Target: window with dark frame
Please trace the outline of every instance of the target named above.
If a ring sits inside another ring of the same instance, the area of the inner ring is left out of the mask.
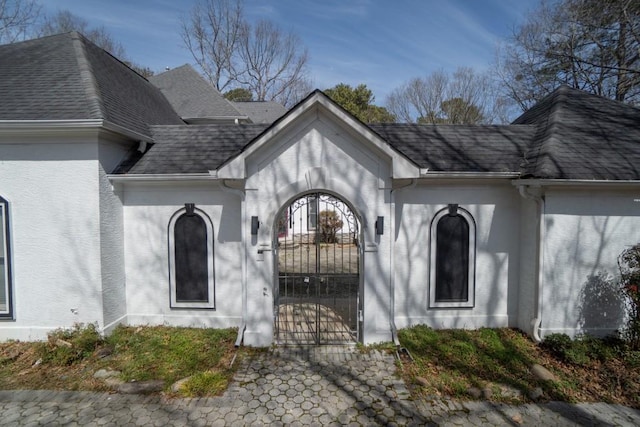
[[[8,201],[0,197],[0,318],[9,319],[13,319],[12,300],[12,288],[11,265],[11,254],[9,242],[9,216]]]
[[[472,308],[475,303],[475,221],[469,212],[455,204],[450,204],[445,208],[438,211],[432,220],[430,234],[430,263],[429,308]]]
[[[203,219],[194,213],[184,213],[177,219],[174,228],[176,297],[176,302],[205,302],[209,301],[208,288],[208,266],[207,233],[206,225]]]
[[[170,255],[169,266],[172,308],[215,308],[215,297],[213,259],[213,226],[209,217],[192,203],[188,203],[173,215],[169,224],[169,249]]]
[[[436,293],[435,302],[468,302],[469,254],[469,226],[466,220],[460,215],[447,215],[441,218],[437,225],[435,279]]]

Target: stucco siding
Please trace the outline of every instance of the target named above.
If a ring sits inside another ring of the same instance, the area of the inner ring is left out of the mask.
[[[516,326],[520,329],[529,333],[533,331],[533,321],[537,315],[536,311],[537,295],[536,285],[539,272],[538,266],[539,262],[538,242],[539,238],[539,232],[538,221],[540,208],[535,200],[525,198],[521,198],[520,221],[519,239],[520,241],[520,253],[518,289],[517,320]]]
[[[43,339],[51,329],[71,326],[75,323],[97,323],[99,327],[103,326],[100,261],[100,222],[98,177],[97,144],[89,142],[66,143],[61,138],[60,142],[0,144],[0,194],[9,201],[11,220],[11,247],[13,259],[13,281],[15,321],[0,321],[0,339]]]
[[[519,272],[519,217],[520,201],[517,192],[506,182],[456,183],[421,181],[414,187],[395,190],[394,268],[395,308],[396,326],[400,328],[416,324],[425,324],[439,328],[466,328],[511,326],[516,324]],[[470,278],[475,281],[475,304],[473,308],[429,308],[430,264],[430,227],[435,214],[449,204],[458,204],[472,215],[476,224],[476,244],[475,277]]]
[[[124,248],[127,286],[126,291],[127,323],[135,325],[146,324],[203,327],[236,327],[240,325],[242,314],[242,260],[244,256],[241,240],[240,199],[238,195],[222,191],[218,183],[188,183],[140,184],[128,183],[120,189],[124,202]],[[215,309],[198,309],[170,308],[170,301],[168,228],[171,217],[175,212],[184,207],[185,203],[193,203],[211,219],[214,232]]]
[[[636,191],[610,190],[599,188],[591,191],[564,189],[548,189],[545,196],[542,291],[542,335],[558,332],[574,335],[585,331],[599,335],[608,333],[619,327],[622,319],[622,309],[614,289],[607,285],[607,278],[615,278],[618,274],[617,257],[626,248],[640,241],[640,206]]]
[[[272,251],[274,239],[274,226],[277,214],[298,196],[310,191],[325,191],[337,196],[353,208],[360,223],[363,247],[361,300],[363,315],[362,338],[364,342],[376,342],[390,339],[389,303],[390,263],[390,231],[388,227],[391,210],[389,200],[391,159],[380,152],[369,142],[322,112],[311,111],[300,119],[296,126],[284,130],[266,146],[253,153],[246,161],[247,179],[246,213],[243,221],[247,224],[251,216],[259,216],[261,223],[259,234],[253,237],[246,233],[247,249],[247,294],[253,296],[249,303],[249,320],[246,337],[257,345],[269,345],[273,334],[273,308],[274,260]],[[377,216],[387,217],[385,234],[376,236],[374,226]],[[260,261],[255,254],[266,248]]]

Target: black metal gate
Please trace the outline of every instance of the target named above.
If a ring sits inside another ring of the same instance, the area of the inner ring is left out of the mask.
[[[278,344],[345,344],[357,342],[359,336],[360,242],[360,237],[357,219],[346,203],[332,195],[324,193],[312,193],[300,197],[284,209],[277,222],[278,232],[276,245],[278,285],[274,297],[275,339]]]

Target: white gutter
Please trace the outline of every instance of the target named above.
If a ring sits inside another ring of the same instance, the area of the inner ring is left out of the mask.
[[[215,116],[213,117],[181,117],[185,122],[189,124],[199,124],[203,125],[210,124],[232,124],[249,123],[250,121],[249,116]]]
[[[74,130],[82,130],[101,129],[124,136],[137,141],[141,141],[152,142],[152,138],[118,125],[106,120],[100,119],[83,119],[77,120],[0,120],[0,134],[25,133],[37,134],[45,132],[58,132]]]
[[[194,173],[188,174],[112,174],[106,175],[111,182],[149,182],[172,181],[216,181],[218,178],[207,173]]]
[[[463,178],[472,179],[484,178],[495,179],[511,179],[518,178],[521,176],[519,172],[454,172],[432,171],[428,169],[420,169],[420,178],[446,178],[465,179]]]
[[[35,128],[50,127],[84,127],[88,128],[101,126],[103,123],[103,119],[75,119],[73,120],[0,120],[0,127],[4,128],[27,129],[27,130]]]
[[[107,130],[130,138],[139,141],[149,142],[153,142],[153,139],[150,137],[128,129],[121,126],[115,124],[109,121],[104,120],[102,123],[102,127]]]
[[[515,180],[512,185],[519,186],[592,186],[640,186],[640,180],[586,180],[564,179],[526,179],[524,180]]]
[[[531,191],[532,186],[529,186],[523,183],[522,185],[518,185],[518,189],[521,196],[526,199],[533,200],[536,204],[537,209],[536,228],[537,239],[536,244],[536,262],[535,289],[535,294],[534,299],[535,303],[534,312],[534,317],[531,322],[531,336],[538,343],[542,341],[539,332],[542,320],[541,285],[543,278],[544,261],[543,256],[543,251],[541,247],[544,241],[545,233],[543,217],[545,210],[545,200],[541,193],[541,187],[537,186],[532,187],[538,189],[537,194]]]

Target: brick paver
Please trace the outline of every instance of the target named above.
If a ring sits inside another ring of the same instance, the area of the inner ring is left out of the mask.
[[[481,401],[459,402],[435,399],[430,401],[414,401],[403,381],[396,376],[394,357],[375,351],[363,354],[351,347],[309,347],[305,348],[278,348],[256,355],[239,369],[233,382],[223,396],[211,398],[167,399],[159,396],[122,395],[105,393],[34,391],[0,391],[0,425],[79,425],[155,426],[166,425],[180,426],[309,425],[323,426],[362,425],[479,425],[548,425],[565,426],[588,425],[640,425],[640,411],[621,406],[599,403],[574,405],[557,402],[511,406]]]

